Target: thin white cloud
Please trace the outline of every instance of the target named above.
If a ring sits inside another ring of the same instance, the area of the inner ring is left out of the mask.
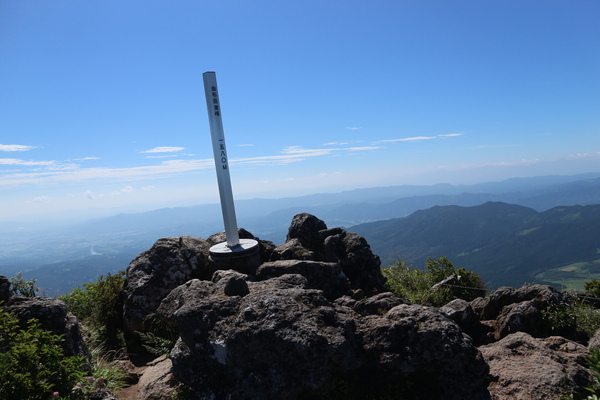
[[[253,144],[238,144],[235,146],[242,147],[252,147],[255,145]]]
[[[214,161],[210,159],[182,160],[180,159],[164,161],[157,165],[116,168],[100,167],[86,168],[73,164],[61,164],[54,161],[27,161],[12,159],[0,159],[0,164],[27,166],[38,166],[36,170],[30,172],[16,171],[0,173],[0,185],[7,185],[30,184],[75,181],[105,180],[120,181],[167,178],[214,168]],[[281,154],[264,156],[230,159],[232,165],[256,166],[273,165],[283,165],[302,161],[310,158],[326,156],[338,156],[344,153],[370,151],[378,149],[377,146],[321,148],[313,148],[309,149],[298,146],[291,146],[282,150]]]
[[[84,161],[95,160],[99,160],[102,158],[98,157],[84,157],[82,158],[77,158],[72,160],[75,161]]]
[[[27,161],[19,159],[5,158],[0,158],[0,165],[4,165],[27,166],[53,166],[57,164],[55,161]]]
[[[167,155],[163,155],[147,156],[147,158],[157,159],[166,158],[172,158],[180,156],[179,154],[169,154]]]
[[[428,140],[436,139],[438,137],[436,136],[415,136],[417,137],[413,137],[394,139],[381,140],[374,142],[377,143],[385,143],[404,142],[410,142]]]
[[[160,153],[169,153],[182,151],[186,148],[184,147],[171,147],[166,146],[162,147],[156,147],[152,149],[141,151],[139,152],[143,154]]]
[[[342,149],[342,150],[349,151],[367,151],[380,149],[383,147],[377,146],[363,146],[361,147],[351,147]]]
[[[156,189],[154,186],[150,185],[146,186],[145,186],[141,188],[141,190],[147,192],[152,191]]]
[[[453,133],[451,134],[441,134],[433,136],[419,136],[404,138],[393,139],[389,139],[381,140],[374,142],[375,144],[382,143],[408,142],[413,142],[429,140],[437,139],[441,138],[442,139],[454,137],[458,137],[463,135],[463,133]]]
[[[0,151],[9,152],[15,152],[28,151],[37,148],[36,146],[18,145],[13,144],[11,145],[0,144]]]
[[[361,127],[355,127],[347,126],[346,129],[351,130],[358,130],[363,128]]]

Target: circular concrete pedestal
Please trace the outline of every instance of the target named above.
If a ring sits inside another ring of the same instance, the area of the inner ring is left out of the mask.
[[[254,275],[260,263],[259,245],[257,241],[252,239],[239,239],[239,245],[230,248],[225,241],[212,246],[209,250],[211,259],[215,262],[215,270],[232,269],[242,273]]]

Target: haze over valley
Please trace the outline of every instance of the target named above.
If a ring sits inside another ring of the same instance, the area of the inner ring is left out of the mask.
[[[292,217],[299,212],[312,213],[332,227],[340,226],[364,236],[376,254],[380,255],[384,268],[391,260],[404,258],[421,266],[424,258],[448,256],[457,265],[474,269],[494,286],[539,281],[560,285],[561,280],[581,285],[581,280],[596,276],[596,270],[578,270],[574,280],[564,274],[551,277],[541,274],[544,267],[538,265],[523,269],[519,260],[512,258],[514,244],[496,236],[496,229],[517,229],[522,221],[507,220],[501,211],[511,203],[530,216],[561,206],[600,204],[600,173],[571,176],[552,176],[512,179],[503,181],[459,186],[445,184],[426,186],[409,185],[371,188],[335,193],[324,193],[292,198],[243,200],[237,202],[238,225],[262,239],[272,241],[277,245],[283,243]],[[124,270],[132,259],[162,237],[189,235],[205,238],[224,229],[219,204],[207,204],[190,207],[168,208],[135,214],[120,214],[109,218],[93,219],[76,225],[42,229],[29,228],[18,230],[4,228],[0,232],[0,273],[10,277],[22,271],[25,278],[35,278],[46,295],[63,294],[83,283],[96,279],[99,275]],[[458,257],[452,245],[459,236],[463,247],[482,247],[476,243],[484,236],[464,218],[450,224],[444,214],[456,209],[450,205],[465,207],[466,215],[473,210],[473,222],[481,224],[488,223],[489,243],[501,255],[494,259],[475,259],[471,264]],[[447,237],[439,253],[410,241],[427,236]],[[537,252],[544,250],[551,255],[561,242],[543,240],[535,246]],[[590,258],[589,254],[577,254],[575,247],[570,256],[568,248],[562,251],[564,263]],[[507,205],[489,206],[488,213],[475,212],[488,202]],[[518,267],[508,279],[497,271]],[[600,221],[587,218],[593,230],[600,226]],[[588,231],[583,231],[591,241],[598,240]],[[556,264],[548,264],[547,269],[558,268]],[[489,225],[489,218],[496,218],[496,223]],[[523,260],[527,260],[526,253],[521,253]],[[382,241],[382,233],[388,238]]]

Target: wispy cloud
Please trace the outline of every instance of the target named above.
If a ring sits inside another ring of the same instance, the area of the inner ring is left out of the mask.
[[[99,160],[102,158],[98,157],[84,157],[82,158],[77,158],[72,160],[75,161],[79,161],[77,162],[84,161],[95,160]]]
[[[5,158],[0,158],[0,165],[4,165],[25,166],[52,166],[58,164],[54,161],[26,161],[21,159]]]
[[[0,171],[0,185],[34,184],[41,183],[54,183],[72,181],[110,180],[115,181],[141,180],[167,178],[214,168],[214,159],[203,159],[187,160],[179,159],[162,161],[157,165],[146,165],[120,168],[102,167],[85,168],[77,164],[61,163],[54,161],[27,161],[16,159],[0,159],[0,165],[15,165],[25,167],[38,167],[26,172],[23,167],[18,171]],[[381,147],[375,146],[347,147],[341,146],[322,148],[304,148],[300,146],[292,146],[282,149],[281,154],[230,159],[232,165],[258,166],[271,165],[283,165],[302,161],[313,157],[336,156],[346,154],[376,150]],[[94,195],[90,193],[87,197],[93,199]]]
[[[454,137],[458,137],[463,135],[463,133],[454,133],[450,134],[440,134],[433,136],[418,136],[403,138],[393,139],[389,139],[381,140],[374,142],[375,144],[382,143],[408,142],[414,142],[430,140],[437,139],[442,139]]]
[[[346,129],[351,130],[359,130],[363,128],[361,127],[347,126]]]
[[[12,144],[10,145],[0,144],[0,151],[9,152],[15,152],[28,151],[37,148],[36,146],[18,145]]]
[[[171,147],[165,146],[163,147],[156,147],[152,149],[141,151],[138,152],[144,154],[161,153],[170,153],[183,151],[186,148],[182,147]]]
[[[235,146],[242,147],[252,147],[255,145],[253,144],[238,144]]]
[[[393,139],[381,140],[374,142],[377,143],[383,143],[404,142],[411,142],[429,140],[435,139],[439,136],[418,136],[414,137],[403,138]]]

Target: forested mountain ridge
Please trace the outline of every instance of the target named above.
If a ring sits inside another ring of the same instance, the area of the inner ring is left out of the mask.
[[[455,265],[477,271],[491,286],[510,285],[517,286],[534,281],[554,284],[577,285],[581,281],[600,276],[600,205],[557,207],[541,212],[522,206],[498,202],[489,202],[475,207],[447,206],[438,206],[416,212],[407,217],[352,226],[350,230],[364,236],[374,251],[385,263],[391,259],[404,259],[416,265],[422,265],[427,258],[447,256]]]

